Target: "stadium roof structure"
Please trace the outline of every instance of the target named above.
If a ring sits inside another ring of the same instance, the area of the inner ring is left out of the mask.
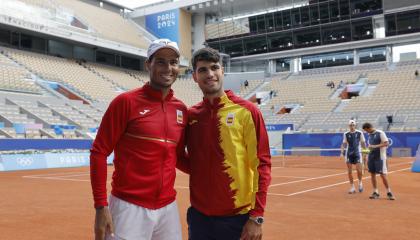
[[[129,6],[121,3],[119,2],[121,1],[116,2],[118,1],[107,0],[103,0],[103,2],[105,2],[111,5],[115,6],[119,8],[123,8],[129,10],[133,11],[132,10],[134,9]]]
[[[166,0],[103,0],[103,1],[116,6],[118,7],[125,8],[125,9],[133,11],[133,9],[142,7],[147,6],[149,6],[162,3],[163,2],[169,2]]]
[[[177,1],[171,0],[173,1],[166,1],[147,6],[136,8],[134,10],[130,15],[131,18],[136,18],[164,11],[181,8],[192,13],[201,13],[214,14],[220,17],[226,16],[227,18],[238,17],[247,17],[247,16],[260,14],[264,12],[277,11],[283,9],[305,5],[310,2],[307,0],[259,0],[257,5],[254,0],[181,0]]]

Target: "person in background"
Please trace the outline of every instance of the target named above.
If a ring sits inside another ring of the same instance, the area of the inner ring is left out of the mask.
[[[364,136],[362,132],[356,129],[356,120],[349,120],[348,127],[349,125],[349,130],[343,134],[343,141],[341,147],[342,157],[344,157],[347,166],[349,183],[350,183],[350,188],[348,192],[350,194],[356,193],[353,177],[353,165],[355,165],[357,171],[358,183],[358,191],[363,193],[363,184],[362,180],[363,174],[363,163],[362,148],[366,148],[365,140]]]
[[[364,123],[362,127],[369,135],[368,142],[368,146],[370,150],[368,157],[368,168],[371,175],[371,179],[374,191],[370,197],[370,199],[377,199],[380,197],[377,185],[376,175],[380,174],[384,185],[387,191],[387,198],[390,200],[396,200],[391,190],[387,176],[388,169],[387,166],[387,155],[386,153],[389,143],[388,139],[386,135],[383,131],[375,129],[371,123]]]

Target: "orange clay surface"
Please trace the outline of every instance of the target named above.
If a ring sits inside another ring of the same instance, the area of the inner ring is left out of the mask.
[[[420,173],[410,172],[413,158],[392,158],[389,165],[389,180],[397,201],[386,200],[383,184],[379,180],[380,199],[371,201],[368,197],[372,191],[370,179],[366,174],[364,179],[365,193],[347,194],[349,188],[344,162],[341,169],[313,168],[307,166],[306,160],[313,160],[315,165],[325,160],[319,157],[299,157],[306,166],[298,167],[280,163],[281,158],[273,158],[272,181],[269,192],[263,231],[263,239],[389,239],[420,239]],[[94,214],[88,168],[78,168],[56,169],[10,172],[0,172],[0,239],[9,240],[35,240],[58,239],[62,240],[93,239],[93,230]],[[189,205],[188,176],[178,171],[176,185],[178,193],[177,199],[180,211],[184,239],[187,239],[186,210]],[[114,167],[108,167],[109,177]],[[337,158],[327,161],[343,161]]]

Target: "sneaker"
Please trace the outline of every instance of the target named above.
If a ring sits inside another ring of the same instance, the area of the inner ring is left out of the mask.
[[[373,192],[371,196],[368,198],[373,199],[378,199],[380,195],[378,194],[380,193],[374,192]]]
[[[363,185],[359,185],[358,191],[360,192],[358,193],[362,193],[364,189],[363,190]]]
[[[391,192],[388,192],[387,194],[387,198],[390,200],[395,200],[395,198]]]
[[[348,192],[349,194],[353,194],[357,192],[356,191],[354,187],[352,187]]]

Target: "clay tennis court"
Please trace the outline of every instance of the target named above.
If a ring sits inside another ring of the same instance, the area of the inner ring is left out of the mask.
[[[365,192],[351,195],[347,194],[348,186],[344,163],[340,159],[332,157],[298,157],[293,158],[273,158],[272,181],[269,191],[263,239],[415,239],[420,236],[420,173],[414,173],[410,171],[413,158],[391,158],[389,166],[389,180],[397,201],[386,201],[382,181],[379,185],[381,196],[379,200],[367,199],[372,190],[369,178],[365,175]],[[93,225],[94,213],[90,185],[88,167],[78,168],[38,170],[0,173],[0,239],[10,240],[81,239],[93,239]],[[185,174],[178,172],[176,184],[184,238],[187,239],[187,230],[185,222],[185,213],[189,205],[188,178]],[[109,177],[113,167],[109,167]]]

